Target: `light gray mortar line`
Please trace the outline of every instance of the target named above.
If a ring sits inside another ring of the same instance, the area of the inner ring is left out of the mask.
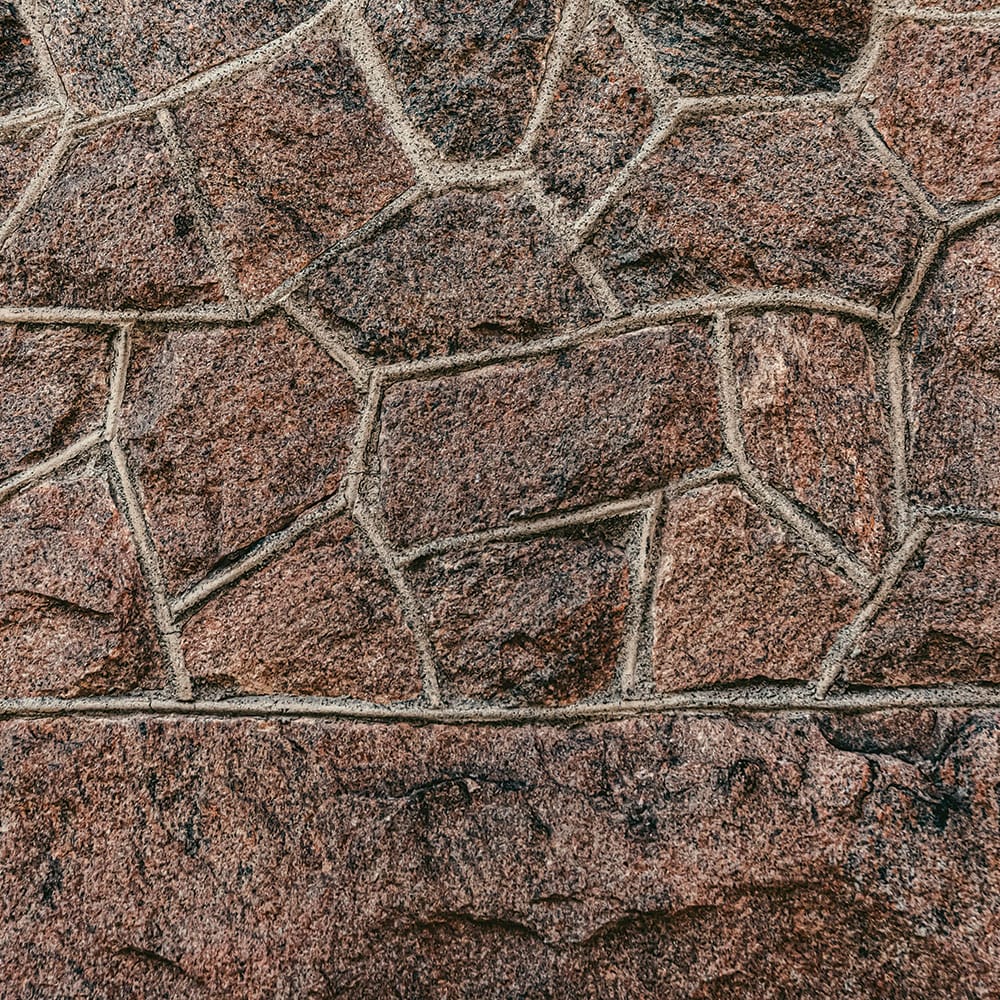
[[[334,257],[360,245],[371,236],[378,233],[391,219],[428,197],[426,185],[414,184],[390,202],[363,224],[330,246],[303,268],[284,282],[258,302],[250,304],[250,318],[255,319],[275,306],[283,304],[287,297],[294,294],[313,276],[329,264]]]
[[[815,523],[786,496],[763,480],[753,467],[747,456],[742,436],[738,387],[732,357],[729,318],[725,313],[717,313],[715,325],[718,360],[724,443],[735,461],[743,488],[765,513],[780,520],[799,537],[820,561],[835,568],[859,589],[868,590],[874,583],[874,577],[868,568],[838,544],[819,523]]]
[[[875,154],[879,161],[909,196],[916,208],[933,224],[940,225],[943,221],[942,213],[931,201],[927,193],[919,183],[915,180],[907,166],[887,144],[874,127],[867,113],[860,108],[854,106],[848,114],[849,119],[855,127],[863,143]]]
[[[887,345],[886,364],[886,378],[890,404],[890,448],[893,472],[893,501],[896,541],[901,542],[911,528],[912,516],[909,505],[909,478],[907,458],[908,428],[905,404],[905,380],[899,342],[897,338],[891,337]]]
[[[622,697],[628,699],[634,692],[638,679],[642,631],[650,616],[652,602],[650,595],[654,588],[659,553],[653,551],[659,536],[659,525],[664,508],[664,497],[662,492],[654,495],[645,517],[638,543],[638,550],[635,563],[630,574],[631,590],[625,621],[623,653],[618,674],[619,689]]]
[[[306,511],[285,528],[265,538],[248,554],[223,568],[210,573],[168,602],[172,618],[176,621],[203,603],[220,590],[241,578],[287,550],[306,533],[330,519],[345,512],[347,505],[343,495],[337,495],[323,501]]]
[[[989,200],[975,207],[953,217],[949,217],[948,224],[949,235],[954,236],[968,229],[977,224],[1000,216],[1000,196]]]
[[[27,3],[22,0],[15,0],[14,6],[18,9],[31,38],[41,75],[45,79],[52,91],[51,95],[62,108],[66,107],[69,101],[63,82],[52,58],[48,44],[37,18],[37,3]]]
[[[48,476],[85,455],[100,444],[103,438],[102,431],[98,430],[89,433],[48,458],[0,482],[0,503],[26,487]]]
[[[899,338],[903,323],[920,294],[925,281],[937,258],[939,252],[947,236],[947,228],[942,226],[935,230],[934,234],[921,250],[911,276],[897,298],[892,310],[892,322],[889,330],[891,337]]]
[[[77,122],[73,127],[76,134],[87,134],[127,119],[149,117],[160,109],[181,103],[187,98],[209,87],[269,61],[287,51],[335,15],[343,0],[333,0],[311,17],[297,25],[284,34],[256,49],[192,75],[147,99],[119,107]]]
[[[840,92],[859,97],[863,91],[865,86],[881,55],[885,35],[897,19],[895,14],[876,8],[873,15],[868,37],[858,57],[839,81]]]
[[[899,6],[893,8],[893,12],[897,17],[924,22],[929,22],[974,27],[980,26],[989,27],[1000,25],[1000,10],[974,11],[951,11],[941,8],[927,7],[923,8]]]
[[[389,576],[398,595],[404,616],[413,634],[419,655],[424,695],[430,706],[435,707],[441,705],[441,700],[434,658],[422,611],[402,571],[396,564],[391,550],[367,512],[358,506],[352,514],[378,555],[379,560]]]
[[[624,307],[614,292],[590,253],[586,249],[580,248],[571,254],[570,259],[580,277],[588,288],[606,317],[612,318],[622,315],[625,311]]]
[[[285,299],[280,307],[294,323],[302,329],[317,346],[350,375],[358,389],[364,391],[367,387],[372,369],[372,365],[363,359],[356,358],[339,343],[321,319],[289,299]]]
[[[518,152],[526,157],[532,153],[539,130],[546,120],[565,70],[591,14],[589,0],[569,0],[564,5],[545,61],[544,70],[533,109],[518,147]]]
[[[833,694],[820,700],[809,684],[764,684],[742,689],[699,689],[651,698],[614,702],[597,702],[558,707],[501,708],[492,706],[443,708],[377,706],[371,703],[326,701],[318,698],[274,697],[181,701],[156,696],[118,696],[63,699],[41,697],[0,699],[0,719],[51,717],[115,717],[141,714],[171,718],[204,717],[222,720],[261,719],[339,720],[388,724],[499,725],[577,724],[588,721],[610,721],[671,713],[742,712],[790,713],[817,712],[860,713],[902,708],[950,709],[1000,709],[1000,688],[987,684],[960,684],[857,691]]]
[[[474,189],[487,190],[515,186],[529,180],[531,176],[531,168],[520,162],[512,162],[508,160],[484,161],[477,163],[450,162],[443,160],[433,166],[433,180],[424,179],[420,182],[426,189],[428,194],[433,197],[455,189]]]
[[[4,246],[43,192],[54,175],[72,143],[72,135],[61,134],[32,177],[21,193],[7,217],[0,226],[0,250]],[[64,122],[68,116],[63,115]]]
[[[911,529],[903,543],[886,564],[875,590],[862,607],[852,622],[840,632],[824,658],[816,685],[816,697],[821,700],[825,699],[833,685],[844,669],[846,660],[852,655],[855,645],[876,614],[880,611],[904,571],[907,564],[923,544],[931,530],[930,521],[918,520]]]
[[[174,168],[193,209],[200,237],[207,251],[228,303],[236,310],[245,316],[249,316],[249,309],[232,266],[227,256],[221,239],[214,225],[214,211],[200,184],[197,165],[191,152],[182,141],[178,133],[173,113],[170,109],[162,108],[155,113],[158,123],[165,138]]]
[[[179,639],[179,632],[170,609],[164,577],[139,498],[129,470],[125,453],[116,438],[108,442],[114,468],[116,484],[125,506],[124,514],[131,532],[141,570],[151,597],[156,623],[166,655],[172,688],[177,699],[186,702],[192,699],[191,679],[185,667]]]
[[[124,324],[117,329],[114,339],[112,362],[110,372],[108,397],[106,407],[103,437],[105,441],[110,442],[116,434],[125,392],[127,373],[131,349],[131,326]]]
[[[239,324],[246,322],[246,317],[224,310],[170,310],[145,312],[137,311],[106,311],[68,307],[64,308],[0,307],[0,323],[27,323],[69,325],[113,325],[125,323],[151,325],[168,323],[192,325],[213,324]]]
[[[595,0],[595,4],[612,22],[622,41],[623,47],[638,73],[639,77],[653,104],[656,121],[672,117],[674,103],[677,97],[677,89],[664,82],[656,50],[628,12],[617,0]]]
[[[916,509],[919,515],[933,521],[940,521],[950,523],[969,523],[987,526],[1000,526],[1000,512],[988,510],[969,508],[958,505],[940,506],[918,505]]]
[[[346,504],[349,511],[353,514],[357,506],[361,483],[367,470],[367,458],[370,450],[374,447],[384,386],[378,372],[373,372],[370,377],[365,401],[344,479]]]
[[[338,17],[340,31],[345,44],[364,79],[373,100],[381,110],[387,127],[413,166],[419,179],[435,182],[434,164],[441,160],[435,147],[412,123],[404,109],[387,64],[368,24],[361,13],[348,2]]]
[[[64,110],[60,105],[52,104],[32,108],[25,111],[16,112],[0,118],[0,135],[5,135],[12,132],[22,132],[31,128],[58,121],[64,116]]]
[[[816,108],[839,108],[852,106],[855,100],[852,94],[818,91],[792,95],[756,94],[711,96],[705,97],[681,97],[676,103],[675,110],[677,118],[685,122],[703,117],[760,112],[775,112],[785,110],[808,110]]]

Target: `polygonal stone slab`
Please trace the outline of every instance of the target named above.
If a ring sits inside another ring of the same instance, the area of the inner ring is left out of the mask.
[[[27,488],[0,505],[0,697],[49,695],[72,696],[121,692],[163,685],[164,680],[148,600],[129,533],[102,480],[67,473],[60,478]]]
[[[615,291],[629,306],[704,293],[773,288],[826,292],[870,303],[883,303],[893,294],[913,256],[922,231],[921,220],[896,181],[862,146],[857,134],[837,113],[829,111],[783,111],[774,113],[710,117],[680,128],[641,166],[626,198],[602,220],[593,242]]]
[[[38,62],[30,32],[13,3],[0,1],[0,117],[41,103],[45,96],[45,86],[39,72]]]
[[[173,167],[161,131],[154,122],[136,121],[114,125],[79,139],[0,252],[0,301],[7,304],[41,306],[61,305],[113,310],[132,309],[150,310],[222,301],[222,293],[195,224],[193,206]]]
[[[438,683],[444,699],[511,703],[566,704],[609,690],[616,676],[629,593],[628,522],[596,528],[586,528],[529,540],[491,543],[475,550],[448,553],[423,559],[407,571],[418,601],[423,607],[435,656]]]
[[[245,295],[261,298],[342,237],[367,221],[413,182],[413,170],[388,130],[348,55],[333,38],[322,36],[300,43],[272,64],[264,64],[197,94],[177,110],[177,128],[195,158],[203,186],[215,211],[215,227]]]
[[[414,640],[386,571],[370,552],[360,531],[346,518],[339,518],[307,535],[259,571],[235,583],[198,610],[184,626],[181,638],[185,661],[198,693],[311,695],[348,697],[373,702],[396,702],[416,697],[421,691],[420,665]]]
[[[653,614],[654,637],[653,674],[658,690],[669,691],[756,680],[806,680],[816,676],[824,653],[841,628],[848,624],[860,606],[861,597],[851,585],[816,562],[786,528],[772,521],[751,505],[736,486],[722,485],[689,492],[669,505]]]
[[[331,327],[345,331],[355,350],[379,362],[410,360],[432,355],[471,351],[565,333],[600,319],[600,313],[582,282],[535,208],[523,195],[503,191],[455,192],[420,202],[394,216],[376,235],[330,258],[304,288],[301,301],[319,313]]]
[[[275,315],[248,327],[142,328],[136,335],[122,419],[122,438],[140,483],[147,516],[169,586],[173,589],[205,572],[210,566],[288,523],[306,507],[336,492],[342,481],[360,406],[352,379],[299,332]]]
[[[364,10],[397,84],[405,111],[448,158],[489,157],[512,152],[523,132],[532,109],[559,10],[556,0],[403,0],[390,4],[368,0]]]
[[[891,466],[888,411],[878,389],[876,362],[862,323],[826,314],[797,312],[736,318],[732,324],[732,342],[747,455],[773,485],[793,496],[837,532],[872,565],[880,563],[886,544]]]
[[[0,139],[0,225],[4,222],[9,214],[16,206],[24,190],[56,142],[56,126],[44,124],[3,135]]]
[[[880,60],[866,87],[866,95],[873,103],[875,124],[889,146],[906,162],[917,179],[941,202],[975,202],[1000,195],[1000,30],[903,22],[888,33]]]

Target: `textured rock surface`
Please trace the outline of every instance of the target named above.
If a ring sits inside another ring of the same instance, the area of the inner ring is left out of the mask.
[[[992,224],[957,239],[932,277],[909,326],[909,346],[912,353],[913,428],[911,446],[914,485],[919,498],[936,505],[962,505],[1000,510],[1000,371],[996,359],[1000,346],[1000,225]]]
[[[127,530],[112,502],[105,483],[97,478],[71,476],[33,486],[0,504],[0,678],[0,697],[58,694],[63,696],[124,691],[163,684],[146,592]]]
[[[913,253],[921,228],[914,209],[883,167],[863,150],[855,133],[834,113],[823,111],[785,111],[777,113],[711,117],[678,130],[644,163],[629,195],[604,219],[593,241],[616,291],[630,305],[708,292],[767,288],[823,291],[871,302],[883,302],[894,291]]]
[[[306,285],[301,302],[316,310],[331,327],[345,330],[352,348],[375,361],[398,361],[478,349],[558,335],[596,321],[600,315],[583,284],[536,210],[524,196],[501,191],[455,193],[423,201],[397,215],[376,235],[334,256]]]
[[[4,136],[0,141],[0,220],[4,220],[15,206],[24,189],[55,142],[55,128],[43,125]]]
[[[4,2],[0,4],[0,115],[8,114],[41,102],[44,95],[44,88],[40,78],[33,42],[27,27],[12,3]]]
[[[989,997],[999,988],[994,924],[998,898],[998,720],[993,713],[913,712],[860,717],[658,717],[564,729],[408,727],[248,721],[70,720],[6,722],[0,726],[4,836],[0,842],[5,981],[11,997],[35,997],[53,982],[70,995],[305,997],[706,997],[854,996]]]
[[[757,512],[734,486],[725,485],[691,492],[669,505],[653,612],[654,643],[653,662],[654,682],[660,690],[674,690],[757,679],[787,680],[812,676],[817,662],[837,632],[850,621],[860,605],[860,595],[846,582],[814,561],[788,531]]]
[[[277,692],[348,697],[377,702],[401,701],[420,694],[420,672],[415,645],[390,580],[370,551],[359,531],[346,519],[338,519],[306,536],[268,565],[209,600],[184,627],[182,641],[187,666],[199,692],[268,694]]]
[[[876,565],[884,552],[890,477],[889,424],[887,409],[877,390],[876,362],[861,324],[821,314],[796,313],[768,313],[758,317],[741,318],[733,323],[732,339],[746,449],[749,457],[772,484],[792,495]]]
[[[518,703],[570,703],[610,689],[621,651],[625,612],[629,595],[629,562],[624,524],[607,529],[593,529],[519,542],[496,542],[477,550],[456,552],[422,560],[408,574],[427,618],[441,692],[449,700],[469,699]]]
[[[704,325],[682,323],[569,350],[552,356],[457,376],[391,386],[385,395],[380,456],[384,481],[379,503],[391,536],[402,543],[486,527],[529,516],[617,497],[660,484],[716,461],[721,450],[709,336]]]
[[[144,497],[151,530],[170,588],[176,588],[270,532],[282,527],[304,508],[336,492],[344,472],[359,407],[354,386],[348,375],[284,320],[275,316],[248,327],[145,328],[137,334],[123,417],[123,438]]]
[[[904,22],[888,36],[881,61],[867,88],[874,104],[875,124],[893,150],[908,164],[921,183],[942,202],[966,202],[983,200],[1000,195],[1000,30],[979,30]]]

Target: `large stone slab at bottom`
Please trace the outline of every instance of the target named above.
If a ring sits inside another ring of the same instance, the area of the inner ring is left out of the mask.
[[[0,973],[6,998],[545,998],[958,998],[995,997],[1000,989],[999,713],[894,711],[873,715],[679,715],[563,726],[494,727],[159,717],[7,721],[0,725]]]

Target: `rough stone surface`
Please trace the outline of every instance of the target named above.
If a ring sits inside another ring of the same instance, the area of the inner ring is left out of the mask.
[[[0,480],[41,460],[87,433],[99,429],[104,420],[108,389],[110,331],[105,328],[92,328],[0,324]]]
[[[680,716],[555,728],[423,727],[244,720],[20,720],[0,724],[0,801],[4,802],[0,873],[4,978],[12,998],[43,997],[56,982],[63,995],[218,997],[522,997],[667,1000],[725,995],[766,1000],[803,995],[831,1000],[872,996],[986,1000],[1000,989],[1000,955],[993,930],[1000,898],[998,806],[998,721],[995,713],[944,711],[852,716]]]
[[[472,551],[455,552],[422,560],[408,573],[428,623],[441,692],[449,700],[469,699],[510,703],[567,704],[611,689],[621,649],[625,613],[629,596],[629,556],[623,524],[516,542],[497,542]]]
[[[3,1],[0,5],[0,116],[8,114],[42,102],[44,96],[44,87],[40,77],[33,43],[29,31],[12,3]]]
[[[568,350],[547,357],[424,382],[412,382],[390,387],[385,396],[380,451],[383,485],[379,501],[390,536],[405,543],[497,525],[525,517],[637,493],[714,462],[721,454],[715,378],[707,329],[702,323],[686,322]]]
[[[57,173],[0,252],[0,302],[19,305],[59,305],[111,309],[157,309],[220,301],[221,291],[194,223],[193,207],[170,162],[163,137],[155,123],[141,122],[114,125],[81,140],[62,161]]]
[[[914,209],[889,173],[863,149],[855,132],[831,111],[784,111],[774,113],[711,117],[678,129],[640,168],[633,189],[618,207],[608,213],[593,240],[614,288],[629,306],[708,292],[773,288],[821,291],[869,302],[883,303],[893,294],[912,256],[922,228]]]
[[[747,454],[772,485],[786,491],[859,550],[868,561],[877,566],[885,550],[891,473],[888,411],[878,392],[875,361],[862,324],[831,315],[800,313],[771,313],[735,320],[732,327],[733,354],[740,393],[742,423]]]
[[[317,12],[323,5],[322,0],[144,0],[125,4],[106,0],[38,0],[46,41],[64,85],[73,100],[89,112],[144,100],[197,73],[234,58],[277,37]]]
[[[209,600],[184,627],[181,641],[187,667],[199,693],[297,694],[350,697],[375,702],[402,701],[420,694],[421,679],[416,647],[390,580],[366,546],[359,529],[342,517],[312,532],[266,566]]]
[[[1000,30],[981,30],[903,22],[888,36],[880,64],[868,85],[876,125],[890,147],[907,163],[918,180],[941,202],[974,202],[1000,195]]]
[[[473,0],[404,0],[388,5],[377,0],[367,0],[364,10],[401,94],[404,110],[446,156],[456,158],[497,156],[514,150],[531,112],[560,5],[554,0],[515,0],[506,4]]]
[[[912,396],[913,424],[910,448],[913,484],[919,499],[937,505],[957,505],[1000,510],[1000,368],[996,362],[1000,345],[1000,225],[994,223],[957,239],[930,280],[909,326],[909,345],[912,357]]]
[[[163,680],[148,601],[128,532],[102,480],[69,474],[61,479],[31,486],[0,505],[0,697],[49,695],[70,696],[128,691],[144,687],[162,687]]]
[[[177,111],[178,130],[194,152],[203,185],[216,213],[215,226],[244,293],[257,298],[272,290],[343,236],[360,226],[410,185],[414,173],[371,102],[357,71],[337,42],[325,37],[301,43],[272,65],[263,65],[199,94]]]
[[[554,336],[596,321],[601,316],[582,281],[529,201],[522,195],[501,191],[457,192],[423,201],[399,213],[371,238],[332,257],[306,285],[300,301],[318,312],[332,328],[345,331],[352,349],[378,362],[410,360],[430,355],[447,354]]]
[[[569,61],[568,66],[555,92],[550,110],[542,128],[534,155],[544,184],[568,209],[578,211],[601,192],[613,175],[640,147],[651,131],[653,120],[653,107],[634,66],[625,51],[621,38],[607,18],[595,18],[587,26]]]
[[[250,327],[144,327],[136,336],[123,416],[122,436],[141,489],[149,522],[169,586],[174,589],[286,523],[308,506],[337,491],[344,472],[359,409],[354,384],[347,374],[283,319],[274,315]]]
[[[870,685],[919,685],[967,681],[1000,682],[1000,527],[964,524],[937,528],[911,562],[889,600],[859,644],[859,655],[848,664],[848,678],[852,683]]]
[[[55,143],[55,128],[43,125],[5,136],[0,139],[0,224],[4,221],[17,202],[29,181]]]
[[[725,485],[693,491],[669,505],[653,613],[654,641],[652,669],[658,690],[669,691],[760,679],[781,680],[814,678],[824,650],[860,607],[860,596],[851,585],[813,560],[788,531],[753,508],[736,486]]]
[[[765,3],[758,0],[713,0],[707,3],[694,0],[627,0],[626,5],[655,46],[665,79],[685,97],[756,91],[767,93],[796,93],[819,90],[836,90],[840,78],[860,54],[871,24],[871,5],[863,0],[781,0],[777,3]]]

